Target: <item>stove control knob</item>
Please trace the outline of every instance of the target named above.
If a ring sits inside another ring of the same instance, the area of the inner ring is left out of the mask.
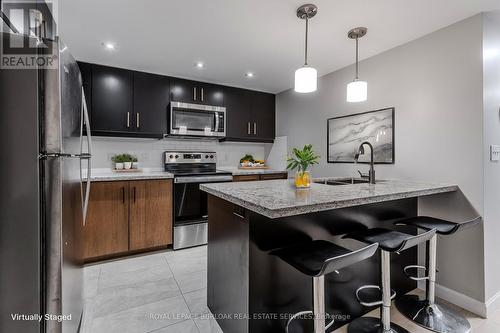
[[[179,159],[179,155],[175,155],[176,160],[178,157]]]
[[[169,158],[172,159],[173,159],[174,156],[173,155],[169,155]]]
[[[210,158],[213,159],[214,157],[214,155],[210,155]]]
[[[209,157],[209,155],[205,155],[205,158],[208,159]]]

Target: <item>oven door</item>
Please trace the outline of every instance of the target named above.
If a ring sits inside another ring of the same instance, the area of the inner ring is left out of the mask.
[[[196,176],[176,177],[174,180],[174,229],[173,246],[174,250],[205,244],[207,243],[208,225],[207,193],[199,189],[199,185],[203,183],[208,183],[229,182],[233,180],[231,175],[220,175],[216,176],[206,176],[200,177]]]
[[[191,136],[221,137],[225,137],[225,128],[226,120],[224,107],[211,106],[176,102],[171,102],[170,113],[170,135]]]

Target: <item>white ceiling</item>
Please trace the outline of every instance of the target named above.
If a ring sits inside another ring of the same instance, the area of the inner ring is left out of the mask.
[[[303,64],[304,33],[305,25],[295,14],[296,8],[306,2],[293,0],[68,0],[59,2],[58,13],[60,34],[74,55],[79,60],[169,75],[196,79],[277,93],[293,86],[294,71]],[[354,43],[346,37],[348,29],[358,26],[368,26],[368,34],[360,42],[360,58],[367,58],[483,11],[500,9],[500,0],[490,0],[312,0],[318,7],[318,14],[310,22],[309,64],[318,69],[320,76],[354,63]],[[112,52],[106,51],[100,44],[105,41],[116,43],[116,50]],[[207,67],[200,71],[193,66],[196,61],[203,61]],[[257,75],[250,80],[243,75],[250,70]]]

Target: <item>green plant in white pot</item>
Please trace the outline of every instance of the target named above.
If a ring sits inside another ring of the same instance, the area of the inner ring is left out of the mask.
[[[123,161],[124,163],[123,155],[121,154],[117,154],[112,157],[112,161],[114,164],[114,168],[117,170],[122,170],[124,167]]]
[[[124,159],[123,163],[124,165],[124,169],[130,169],[132,168],[133,156],[129,154],[123,154],[123,159]]]
[[[292,149],[293,155],[287,159],[288,164],[287,169],[292,170],[296,170],[295,179],[295,186],[298,188],[309,188],[311,183],[311,179],[310,174],[308,170],[311,165],[318,164],[320,156],[315,153],[312,148],[311,144],[304,146],[302,150],[295,148]]]
[[[133,156],[132,159],[132,168],[134,169],[138,169],[138,158],[135,156]]]

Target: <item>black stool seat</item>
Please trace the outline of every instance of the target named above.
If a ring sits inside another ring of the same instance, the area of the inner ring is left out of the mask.
[[[482,217],[477,217],[471,220],[461,223],[457,223],[437,218],[425,216],[419,216],[415,217],[396,222],[397,225],[408,225],[415,226],[422,229],[427,230],[436,229],[436,233],[443,235],[450,235],[460,230],[463,230],[473,226],[479,223]]]
[[[331,258],[340,256],[348,253],[352,251],[327,241],[320,240],[316,240],[281,249],[272,252],[270,253],[277,256],[304,274],[311,276],[317,276],[321,271],[325,262]]]
[[[357,240],[368,244],[377,243],[379,244],[380,249],[390,252],[398,252],[413,246],[423,241],[422,237],[426,234],[416,235],[408,234],[393,230],[382,228],[373,228],[345,235],[343,238],[348,238]],[[430,236],[426,238],[430,238]]]
[[[367,247],[357,251],[352,251],[327,241],[321,240],[315,240],[277,250],[271,252],[271,254],[277,256],[304,274],[311,276],[316,276],[325,275],[354,263],[365,259],[372,255],[376,251],[377,247],[369,248]]]

